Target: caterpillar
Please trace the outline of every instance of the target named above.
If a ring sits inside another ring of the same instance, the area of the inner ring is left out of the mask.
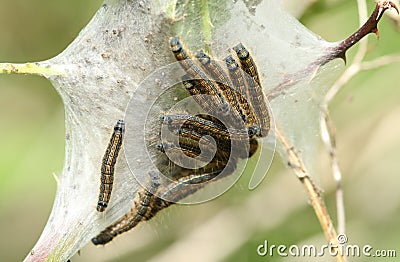
[[[121,148],[123,137],[125,130],[125,124],[123,120],[118,120],[117,124],[114,126],[114,130],[102,161],[101,172],[101,178],[99,198],[98,200],[97,209],[98,212],[103,212],[107,208],[110,198],[113,185],[114,175],[114,167],[117,160],[118,155]]]

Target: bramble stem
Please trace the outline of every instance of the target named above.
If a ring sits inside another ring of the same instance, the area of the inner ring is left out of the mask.
[[[337,46],[333,47],[330,53],[326,59],[326,63],[327,62],[336,58],[341,58],[346,62],[346,53],[348,49],[349,49],[367,35],[371,33],[375,33],[378,37],[379,35],[377,26],[382,16],[386,10],[391,9],[395,9],[399,14],[399,10],[393,2],[389,1],[378,1],[373,12],[367,21],[354,33],[344,40],[340,42]]]
[[[268,100],[271,101],[277,97],[285,94],[290,89],[300,80],[298,76],[304,75],[305,73],[318,70],[320,67],[337,58],[341,58],[346,62],[346,56],[345,58],[346,51],[370,33],[374,33],[378,35],[377,25],[383,14],[386,10],[391,9],[395,9],[399,14],[399,9],[395,4],[390,1],[379,1],[376,6],[375,9],[367,21],[357,31],[347,38],[336,45],[328,49],[326,55],[324,55],[314,63],[312,63],[305,68],[297,72],[286,75],[285,79],[280,83],[270,90],[268,96]],[[358,53],[360,58],[365,51]],[[358,57],[357,60],[361,60]],[[367,50],[365,47],[363,49]]]

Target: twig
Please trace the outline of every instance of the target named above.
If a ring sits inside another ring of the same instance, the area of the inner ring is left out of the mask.
[[[323,60],[329,61],[335,58],[341,58],[346,62],[346,52],[354,45],[362,40],[367,34],[373,33],[379,35],[378,29],[377,27],[380,20],[385,11],[391,9],[395,10],[399,13],[398,7],[394,3],[390,1],[386,1],[380,0],[382,1],[377,2],[376,6],[373,12],[366,22],[355,32],[350,36],[332,48],[331,49],[331,53],[326,57]]]
[[[360,62],[363,60],[368,50],[368,38],[364,37],[364,38],[360,40],[359,45],[357,52],[353,61],[353,63]],[[368,17],[367,9],[366,0],[357,0],[358,10],[359,21],[359,25],[360,27],[367,21]]]
[[[362,71],[374,69],[380,67],[398,62],[400,62],[400,55],[386,55],[388,56],[383,56],[378,58],[371,61],[361,63],[360,67],[360,71]]]
[[[329,156],[331,161],[331,166],[333,177],[336,183],[336,206],[337,210],[338,230],[339,234],[345,234],[345,213],[343,192],[342,183],[342,175],[339,164],[337,156],[336,143],[336,134],[334,125],[329,116],[327,109],[322,111],[321,116],[320,123],[321,137],[325,145],[329,152]]]
[[[364,0],[358,0],[358,9],[360,21],[360,28],[355,32],[344,40],[338,43],[327,50],[327,53],[322,56],[314,62],[298,72],[286,76],[286,78],[279,84],[270,90],[268,96],[269,101],[270,101],[279,96],[284,94],[300,80],[298,76],[302,75],[306,72],[315,71],[320,68],[320,67],[337,58],[342,58],[346,63],[346,52],[357,43],[360,42],[360,46],[351,66],[346,71],[342,76],[331,88],[328,92],[322,105],[327,105],[339,90],[342,85],[342,83],[347,81],[360,69],[353,66],[358,67],[366,55],[368,43],[366,36],[371,33],[373,33],[379,36],[379,34],[377,26],[384,12],[392,9],[399,13],[398,7],[392,1],[378,1],[374,10],[368,19],[367,18],[366,4]],[[292,79],[298,79],[295,81]]]
[[[381,57],[371,61],[352,64],[332,86],[326,96],[322,105],[320,123],[322,139],[329,153],[331,164],[332,173],[336,184],[336,200],[337,210],[338,230],[339,234],[345,234],[345,214],[343,193],[342,184],[342,175],[337,157],[335,129],[330,117],[328,108],[328,104],[341,89],[348,82],[356,75],[362,71],[374,69],[383,66],[397,62],[400,62],[400,55],[389,55],[387,56]]]
[[[334,227],[320,194],[320,191],[312,179],[309,175],[307,170],[302,160],[301,160],[292,144],[288,141],[277,125],[275,129],[277,139],[287,154],[289,165],[292,169],[304,187],[306,192],[309,197],[312,206],[324,232],[327,239],[329,243],[333,244],[338,245],[337,234]],[[343,262],[345,261],[344,257],[338,254],[336,258],[338,262]]]
[[[0,63],[0,74],[19,74],[38,75],[46,77],[58,75],[63,75],[65,74],[65,70],[54,65],[51,65],[45,62],[36,62],[34,63]]]

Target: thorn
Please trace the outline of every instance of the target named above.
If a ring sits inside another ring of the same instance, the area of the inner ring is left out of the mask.
[[[392,9],[395,9],[398,15],[400,15],[399,9],[398,8],[396,4],[390,1],[389,2],[388,4],[391,6],[389,7],[392,11]]]
[[[390,1],[381,1],[383,2],[378,2],[379,8],[379,9],[378,13],[376,17],[376,21],[378,21],[386,10],[388,9],[392,10],[395,9],[398,15],[399,14],[400,14],[399,10],[396,4]]]
[[[377,27],[371,30],[373,34],[374,33],[375,34],[378,40],[379,40],[379,31]]]
[[[339,53],[338,58],[339,58],[343,60],[346,66],[347,62],[347,60],[345,52],[344,52],[340,54]]]

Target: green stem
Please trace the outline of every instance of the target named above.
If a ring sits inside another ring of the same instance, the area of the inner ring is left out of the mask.
[[[209,11],[208,4],[208,0],[201,0],[201,6],[200,4],[202,20],[203,20],[202,26],[202,30],[204,34],[205,38],[205,44],[204,48],[207,53],[210,53],[211,49],[211,45],[210,47],[212,37],[211,32],[212,25]]]
[[[51,66],[47,64],[37,62],[35,63],[25,63],[21,64],[17,63],[0,63],[0,74],[21,74],[34,75],[38,75],[46,77],[65,74],[65,71],[60,68],[58,68],[55,66]]]

